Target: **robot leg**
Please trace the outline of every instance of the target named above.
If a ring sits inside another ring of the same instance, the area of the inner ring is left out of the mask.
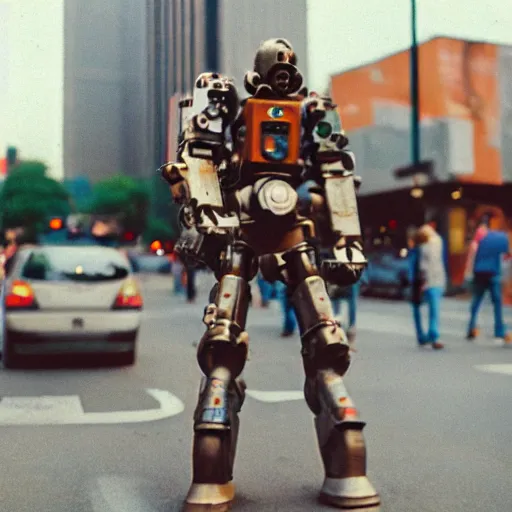
[[[239,426],[238,414],[245,398],[245,384],[240,377],[248,355],[248,338],[245,327],[250,291],[249,282],[256,274],[255,256],[248,246],[239,241],[227,248],[219,281],[214,287],[211,295],[212,303],[206,307],[203,320],[207,329],[198,347],[198,363],[205,376],[201,383],[198,402],[194,415],[193,480],[186,499],[185,508],[186,512],[213,510],[220,511],[229,510],[234,497],[233,470]]]
[[[315,251],[305,244],[284,255],[288,285],[293,293],[292,297],[301,331],[302,354],[306,377],[304,390],[306,402],[314,414],[318,441],[325,472],[325,477],[319,498],[325,503],[343,509],[365,509],[370,507],[375,511],[380,504],[379,496],[366,476],[366,449],[362,433],[365,423],[360,420],[343,383],[343,376],[350,365],[349,346],[344,333],[333,317],[332,306],[323,280],[319,275]]]

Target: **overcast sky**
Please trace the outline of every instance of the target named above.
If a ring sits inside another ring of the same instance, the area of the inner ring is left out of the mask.
[[[411,0],[308,0],[309,80],[310,89],[326,89],[330,75],[406,48],[411,44]],[[512,44],[512,0],[417,0],[418,38],[422,40],[441,35],[503,43]]]

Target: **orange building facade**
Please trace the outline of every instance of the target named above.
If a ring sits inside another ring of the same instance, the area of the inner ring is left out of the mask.
[[[410,66],[409,51],[404,51],[355,69],[331,77],[331,93],[338,106],[345,129],[357,158],[357,172],[364,178],[360,196],[371,211],[373,198],[396,194],[400,190],[423,186],[425,193],[420,199],[426,211],[435,210],[443,217],[444,235],[448,243],[450,277],[453,285],[461,285],[467,248],[476,224],[482,216],[492,214],[492,226],[512,234],[512,47],[439,37],[419,45],[419,99],[421,159],[433,161],[435,179],[428,183],[422,175],[406,180],[396,178],[394,172],[397,168],[409,165],[411,160],[411,141]],[[507,302],[512,303],[512,272],[507,271]],[[401,196],[405,217],[410,209],[406,194]]]

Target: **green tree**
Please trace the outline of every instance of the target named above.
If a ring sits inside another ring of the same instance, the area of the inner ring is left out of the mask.
[[[2,229],[22,227],[28,232],[37,233],[44,229],[50,216],[64,216],[69,214],[71,210],[68,193],[62,184],[47,175],[48,168],[43,162],[35,161],[25,161],[14,167],[9,173],[0,192],[0,214]]]
[[[148,213],[150,204],[150,195],[147,186],[143,183],[128,176],[121,175],[117,175],[97,183],[93,187],[91,200],[87,209],[88,213],[109,216],[115,216],[119,218],[125,230],[139,234],[143,232],[146,226]]]
[[[169,222],[165,222],[164,220],[154,217],[150,217],[147,224],[146,228],[143,234],[143,243],[149,244],[155,240],[166,241],[172,241],[176,239],[176,235],[175,231]]]

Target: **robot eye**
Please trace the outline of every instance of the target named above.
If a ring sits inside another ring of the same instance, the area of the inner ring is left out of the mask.
[[[213,83],[213,88],[218,89],[222,89],[222,83],[218,81]]]
[[[320,121],[317,125],[316,131],[319,137],[324,138],[325,138],[329,137],[332,133],[332,127],[330,123],[322,121]]]

